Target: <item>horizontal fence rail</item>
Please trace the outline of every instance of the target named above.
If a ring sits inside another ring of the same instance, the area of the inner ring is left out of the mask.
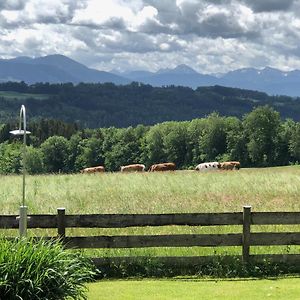
[[[186,213],[182,214],[98,214],[76,215],[64,215],[65,228],[118,228],[135,227],[158,226],[180,225],[195,226],[230,225],[241,225],[243,222],[243,217],[242,213]],[[28,228],[57,228],[58,215],[28,215]],[[6,216],[0,216],[0,228],[18,228],[19,223],[16,215]]]
[[[243,212],[223,213],[190,213],[168,214],[97,214],[75,215],[65,215],[65,208],[59,208],[56,215],[45,214],[41,215],[28,215],[28,228],[57,229],[57,236],[61,238],[65,244],[67,248],[134,248],[157,247],[208,247],[231,246],[242,246],[242,260],[247,263],[250,259],[250,256],[258,258],[263,256],[255,255],[250,255],[250,246],[295,245],[300,245],[300,232],[263,232],[251,233],[251,225],[300,225],[300,212],[251,212],[251,206],[245,206]],[[216,234],[181,234],[159,235],[116,235],[108,236],[104,235],[98,236],[66,236],[66,228],[120,228],[135,227],[158,226],[223,226],[225,225],[238,225],[242,226],[242,233]],[[19,224],[19,219],[17,215],[0,215],[0,229],[11,229],[18,228]],[[295,261],[300,258],[300,255],[293,256]],[[47,239],[52,237],[43,237]],[[280,259],[281,255],[276,258]]]
[[[68,248],[72,248],[76,247],[81,248],[134,248],[157,247],[184,247],[201,246],[205,247],[228,246],[241,246],[242,234],[181,234],[177,235],[173,234],[174,235],[143,235],[121,236],[102,236],[80,237],[66,237],[65,240]]]

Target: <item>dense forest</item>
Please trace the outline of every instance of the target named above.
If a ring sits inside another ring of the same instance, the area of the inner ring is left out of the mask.
[[[155,87],[138,83],[120,86],[109,83],[103,84],[93,84],[81,83],[77,85],[70,83],[60,84],[38,83],[31,85],[21,82],[0,83],[0,123],[7,123],[18,117],[18,112],[21,104],[25,104],[30,120],[38,120],[43,118],[52,119],[57,119],[70,123],[75,123],[82,128],[119,127],[137,126],[138,124],[151,125],[168,121],[185,121],[205,117],[216,111],[221,116],[234,116],[241,118],[258,106],[269,105],[281,114],[282,118],[290,118],[296,121],[300,121],[300,99],[283,96],[269,96],[265,93],[247,90],[217,86],[209,87],[200,87],[195,90],[190,88],[177,86]],[[12,96],[11,92],[16,93]]]
[[[175,162],[179,169],[190,169],[195,167],[198,163],[206,161],[216,161],[236,160],[240,161],[243,167],[257,167],[296,164],[300,161],[300,124],[290,119],[282,120],[279,113],[269,106],[262,106],[253,110],[241,119],[234,117],[226,117],[213,113],[206,117],[187,121],[178,122],[174,121],[161,123],[151,126],[139,125],[135,127],[119,128],[80,129],[75,125],[53,120],[42,120],[29,123],[29,128],[32,132],[28,139],[26,162],[28,173],[77,172],[85,167],[104,165],[107,171],[118,171],[121,165],[135,163],[143,163],[148,167],[154,163],[168,161]],[[22,167],[21,165],[22,141],[9,135],[9,131],[15,124],[2,124],[0,128],[0,173],[19,173]]]

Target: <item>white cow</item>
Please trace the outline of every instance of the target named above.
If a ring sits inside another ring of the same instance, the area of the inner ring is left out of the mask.
[[[220,169],[220,163],[218,162],[204,162],[206,163],[201,163],[196,166],[195,169],[197,171],[203,172],[207,171],[211,171]]]

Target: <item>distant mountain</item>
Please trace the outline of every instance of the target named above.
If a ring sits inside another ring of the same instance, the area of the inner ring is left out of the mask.
[[[111,82],[117,84],[126,84],[131,82],[131,80],[122,77],[114,74],[89,68],[63,55],[50,55],[48,56],[35,58],[23,57],[18,57],[13,59],[3,60],[5,59],[0,60],[0,81],[23,81],[30,84],[38,82],[60,83],[71,82],[76,83],[83,82],[98,83]]]
[[[29,84],[38,82],[61,83],[71,82],[76,84],[80,82],[93,83],[100,83],[111,82],[115,84],[127,84],[133,81],[139,82],[157,87],[174,85],[177,86],[186,86],[194,89],[204,86],[212,86],[216,85],[254,90],[265,92],[271,95],[286,95],[294,97],[300,96],[300,70],[286,72],[269,67],[263,69],[247,68],[240,69],[221,74],[203,74],[199,73],[192,68],[184,64],[179,65],[174,68],[161,69],[156,72],[152,72],[145,70],[135,70],[123,72],[114,71],[108,72],[92,69],[65,56],[57,54],[42,57],[32,58],[23,56],[12,59],[0,59],[0,82],[11,81],[24,81]]]
[[[186,74],[184,75],[198,74],[195,70],[188,66],[184,64],[180,64],[182,65],[179,65],[173,69],[168,69],[170,68],[165,69],[161,69],[157,71],[157,74]]]
[[[132,71],[123,73],[119,73],[121,77],[122,76],[125,77],[134,81],[140,81],[141,78],[146,78],[150,76],[154,76],[152,75],[156,74],[148,71],[140,71],[136,70],[138,71]]]
[[[242,88],[263,91],[269,94],[273,95],[277,94],[277,95],[300,96],[300,71],[295,71],[287,72],[281,71],[277,69],[267,67],[261,70],[251,68],[238,70],[226,73],[221,77],[219,79],[219,84],[225,86]]]
[[[185,65],[180,65],[172,69],[161,69],[155,73],[144,71],[132,71],[129,76],[125,73],[121,73],[120,75],[131,79],[137,81],[155,86],[177,85],[190,87],[194,89],[203,86],[218,85],[230,87],[248,89],[261,91],[273,95],[286,95],[294,97],[300,96],[300,71],[298,70],[287,72],[282,71],[273,68],[267,67],[261,70],[253,68],[246,68],[237,70],[222,74],[210,74],[212,75],[198,73],[193,69]]]
[[[165,68],[167,69],[161,69],[154,73],[146,71],[133,71],[129,73],[121,73],[120,75],[145,84],[149,84],[156,87],[173,85],[178,86],[185,86],[190,87],[195,89],[200,86],[206,86],[215,84],[216,77],[202,74],[198,73],[193,69],[186,65],[183,64],[178,66],[173,69]]]

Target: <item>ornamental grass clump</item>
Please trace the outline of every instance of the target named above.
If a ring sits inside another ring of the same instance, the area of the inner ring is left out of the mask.
[[[86,290],[85,283],[91,280],[95,274],[92,266],[89,260],[78,253],[72,252],[64,249],[59,241],[42,241],[44,240],[35,241],[31,239],[16,239],[12,241],[1,239],[0,242],[0,300],[6,300],[19,299],[28,300],[43,299],[47,300],[74,299],[86,299]]]

